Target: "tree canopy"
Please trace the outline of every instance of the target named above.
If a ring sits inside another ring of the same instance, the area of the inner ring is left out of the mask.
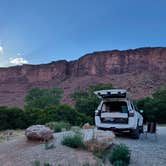
[[[89,86],[86,90],[78,91],[75,92],[72,96],[73,100],[74,98],[75,104],[75,108],[80,112],[86,114],[86,115],[92,117],[93,119],[95,111],[100,101],[100,100],[94,93],[94,91],[101,90],[111,89],[112,87],[112,85],[110,84],[97,84],[95,85]]]
[[[38,109],[44,109],[49,107],[52,106],[59,104],[62,96],[63,92],[61,89],[57,88],[48,89],[44,89],[36,87],[35,87],[31,89],[30,89],[28,93],[25,98],[25,108],[31,109],[29,108]]]
[[[139,109],[143,109],[144,111],[144,115],[146,120],[150,121],[154,121],[154,120],[160,123],[166,123],[166,87],[163,87],[157,90],[157,91],[153,93],[151,97],[146,97],[137,101],[137,104]]]

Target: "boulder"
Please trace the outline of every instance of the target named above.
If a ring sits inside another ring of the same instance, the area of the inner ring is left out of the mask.
[[[86,147],[88,151],[95,152],[99,152],[104,150],[109,147],[113,144],[113,139],[114,141],[115,135],[110,131],[106,131],[93,129],[91,132],[90,130],[86,132],[84,131],[86,134],[84,136],[84,144]]]
[[[97,130],[96,130],[95,134],[95,138],[100,142],[105,142],[109,144],[109,142],[112,142],[115,137],[114,133],[111,131]]]
[[[46,125],[33,125],[26,129],[25,134],[28,140],[41,140],[39,141],[49,140],[53,138],[53,132],[50,128],[45,126]]]
[[[92,129],[93,128],[89,123],[85,123],[82,128],[85,129]]]

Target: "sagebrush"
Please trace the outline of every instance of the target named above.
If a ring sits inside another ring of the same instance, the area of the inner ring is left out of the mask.
[[[83,140],[83,136],[79,133],[74,133],[76,134],[72,134],[64,136],[61,142],[62,145],[64,145],[74,148],[80,148],[84,147]]]
[[[110,161],[114,166],[115,162],[117,163],[121,163],[116,161],[121,161],[122,161],[124,165],[125,164],[128,165],[130,161],[130,153],[129,149],[126,145],[122,144],[118,144],[120,145],[116,145],[112,148],[109,158]]]
[[[68,122],[64,122],[62,121],[60,122],[52,122],[46,123],[46,126],[50,127],[54,132],[60,132],[63,130],[61,129],[68,130],[72,127],[71,126]]]

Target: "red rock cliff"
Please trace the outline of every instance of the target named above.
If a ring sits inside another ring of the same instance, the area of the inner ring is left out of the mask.
[[[28,89],[34,86],[47,87],[60,87],[64,89],[64,96],[63,101],[69,103],[71,102],[70,94],[75,90],[79,88],[85,88],[91,84],[100,83],[112,83],[116,87],[121,88],[125,88],[129,90],[134,98],[143,97],[149,95],[157,88],[165,84],[166,84],[166,47],[158,47],[154,48],[142,48],[138,49],[121,51],[117,50],[96,52],[86,55],[77,60],[68,62],[64,60],[40,65],[28,65],[18,66],[6,68],[0,68],[0,105],[23,106],[24,102],[24,97]]]

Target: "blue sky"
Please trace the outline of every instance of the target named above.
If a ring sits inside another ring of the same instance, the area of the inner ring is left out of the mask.
[[[125,49],[152,46],[166,46],[166,0],[0,0],[0,66],[5,66],[16,65],[22,63],[38,64],[45,63],[62,59],[73,60],[78,58],[83,55],[94,51],[118,49]]]

